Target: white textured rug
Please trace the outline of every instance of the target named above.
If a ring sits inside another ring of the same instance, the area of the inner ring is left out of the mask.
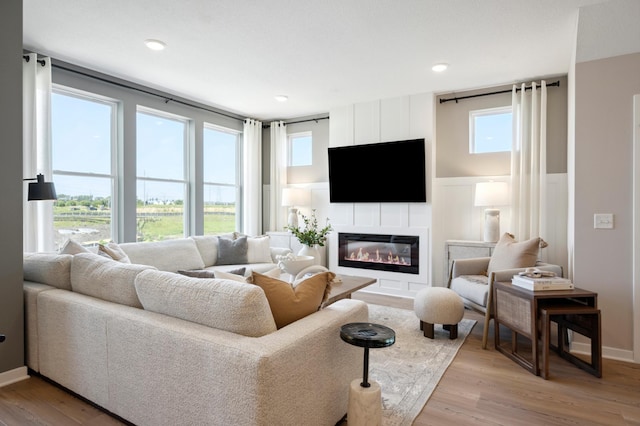
[[[369,304],[369,312],[370,322],[387,326],[396,332],[396,340],[392,347],[369,349],[369,379],[377,382],[381,385],[383,410],[383,426],[411,425],[422,409],[476,322],[472,320],[464,319],[458,324],[458,338],[453,340],[449,339],[449,333],[443,330],[441,325],[435,325],[435,339],[425,338],[419,328],[419,321],[412,310],[399,309]]]

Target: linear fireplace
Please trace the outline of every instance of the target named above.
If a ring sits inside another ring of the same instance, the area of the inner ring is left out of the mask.
[[[419,236],[411,236],[370,234],[338,233],[338,265],[346,267],[419,274]]]

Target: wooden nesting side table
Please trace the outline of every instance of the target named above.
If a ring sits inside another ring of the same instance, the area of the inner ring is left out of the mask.
[[[600,312],[597,308],[597,293],[582,289],[539,291],[532,291],[504,282],[495,282],[494,287],[494,305],[495,349],[502,353],[535,375],[541,375],[540,351],[542,355],[542,378],[548,378],[549,322],[558,322],[558,332],[564,335],[569,328],[592,339],[592,360],[590,364],[580,360],[569,353],[566,349],[566,336],[560,336],[558,351],[560,356],[601,378]],[[529,359],[518,352],[518,335],[528,338],[531,343],[531,353]],[[500,337],[500,325],[511,330],[511,345],[502,344]],[[543,344],[541,349],[538,344],[540,337]],[[571,320],[577,316],[582,319]]]

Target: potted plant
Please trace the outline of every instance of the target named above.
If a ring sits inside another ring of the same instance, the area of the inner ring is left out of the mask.
[[[302,214],[301,215],[304,226],[303,227],[295,226],[297,227],[285,226],[285,229],[289,230],[298,240],[303,246],[298,255],[308,255],[313,256],[316,260],[317,263],[320,258],[318,248],[324,246],[326,242],[327,236],[333,229],[329,223],[329,219],[327,218],[325,227],[319,228],[318,221],[315,214],[315,209],[313,209],[310,217]]]

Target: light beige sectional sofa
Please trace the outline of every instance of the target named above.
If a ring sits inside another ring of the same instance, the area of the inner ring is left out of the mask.
[[[341,341],[339,331],[343,323],[368,321],[367,304],[356,300],[342,300],[277,330],[266,296],[259,286],[230,280],[194,278],[174,273],[178,270],[212,267],[204,258],[213,259],[214,237],[192,237],[189,242],[135,243],[119,245],[133,263],[123,263],[91,253],[65,254],[25,254],[24,271],[26,358],[29,368],[130,422],[141,425],[335,425],[347,412],[349,382],[362,374],[362,351]]]

